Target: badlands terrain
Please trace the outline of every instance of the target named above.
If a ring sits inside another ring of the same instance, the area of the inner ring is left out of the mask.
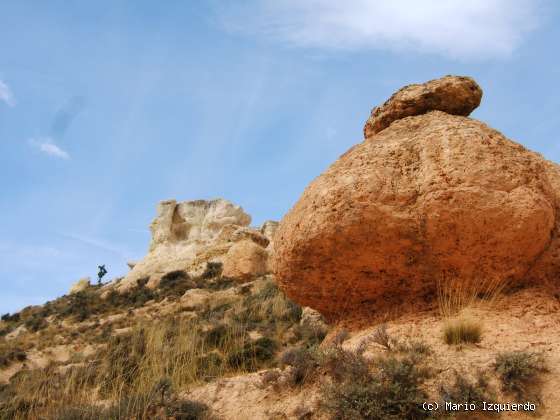
[[[225,200],[161,201],[151,228],[152,236],[147,255],[140,261],[131,261],[129,274],[101,285],[80,278],[64,297],[2,317],[0,324],[0,419],[318,419],[529,418],[560,419],[560,279],[560,167],[469,116],[482,100],[482,89],[469,77],[448,76],[422,84],[406,86],[373,110],[364,127],[364,137],[311,183],[280,223],[269,221],[258,227],[251,226],[251,217],[239,206]]]

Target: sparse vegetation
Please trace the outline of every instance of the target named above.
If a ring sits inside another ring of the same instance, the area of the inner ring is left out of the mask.
[[[496,401],[495,393],[490,385],[488,376],[485,372],[479,371],[474,378],[470,379],[463,373],[456,373],[454,381],[452,384],[440,386],[440,394],[444,402],[455,404],[469,404],[474,403],[479,409],[478,415],[486,414],[488,416],[496,415],[496,413],[491,411],[485,413],[480,411],[483,402],[492,403]]]
[[[292,386],[296,386],[304,384],[308,380],[309,380],[319,365],[318,361],[316,359],[316,354],[317,350],[314,348],[296,347],[285,350],[279,358],[281,367],[290,366],[291,368],[288,380]]]
[[[421,386],[430,376],[430,371],[421,365],[420,361],[416,358],[407,356],[401,357],[392,354],[377,360],[370,369],[361,355],[339,352],[333,361],[342,356],[343,362],[336,368],[339,374],[332,376],[333,382],[323,389],[323,404],[326,410],[332,414],[335,419],[420,419],[430,417],[430,413],[423,410],[421,404],[427,397]]]
[[[4,368],[10,365],[14,362],[22,362],[26,360],[27,356],[24,350],[18,347],[13,347],[5,343],[0,343],[0,368]]]
[[[455,276],[457,277],[440,279],[437,283],[437,287],[438,303],[441,314],[447,318],[452,317],[469,308],[482,307],[491,307],[496,303],[501,293],[507,285],[506,281],[498,277],[492,278],[466,278],[459,276]]]
[[[430,417],[430,413],[423,410],[421,404],[427,397],[422,388],[425,381],[432,376],[431,370],[426,367],[425,358],[432,352],[426,344],[414,341],[402,341],[392,338],[383,325],[369,341],[378,341],[382,335],[381,343],[389,344],[383,346],[390,352],[372,362],[365,359],[361,348],[354,352],[345,350],[339,345],[325,348],[313,347],[293,347],[283,352],[280,358],[280,365],[284,368],[289,365],[287,383],[293,386],[300,386],[320,378],[327,379],[322,388],[322,407],[335,419],[418,419]],[[277,383],[278,376],[275,372],[262,380],[266,383]]]
[[[11,322],[16,322],[20,320],[20,316],[19,313],[17,313],[11,314],[7,313],[3,315],[2,314],[1,320],[8,323]]]
[[[536,400],[540,400],[540,375],[548,370],[543,355],[538,353],[522,351],[499,353],[494,364],[494,368],[502,382],[503,390],[514,395],[519,398],[523,398]]]
[[[204,282],[199,278],[191,279],[179,272],[169,273],[158,289],[152,290],[146,287],[147,279],[138,283],[136,287],[127,293],[110,292],[104,300],[99,297],[100,289],[95,287],[56,300],[42,307],[30,307],[20,313],[19,326],[29,320],[43,320],[48,328],[44,327],[37,333],[52,340],[63,339],[62,334],[74,343],[78,341],[102,344],[95,355],[86,359],[77,356],[72,358],[77,363],[76,367],[62,370],[55,363],[45,369],[25,370],[16,375],[0,393],[0,412],[12,413],[14,418],[26,418],[40,415],[46,418],[93,418],[95,412],[98,418],[151,418],[162,413],[179,418],[203,418],[206,408],[196,403],[176,401],[174,393],[190,385],[212,380],[222,376],[254,371],[278,365],[276,357],[289,337],[304,348],[310,346],[306,339],[315,342],[316,338],[298,328],[302,309],[284,297],[272,280],[263,278],[254,282],[242,292],[225,290],[235,283],[214,276],[221,271],[217,265],[209,269]],[[195,313],[176,312],[150,320],[139,318],[132,313],[133,308],[144,303],[148,299],[161,300],[165,296],[179,296],[186,284],[197,288],[204,285],[207,290],[215,290],[217,295],[206,304],[206,309]],[[77,322],[88,320],[72,328],[62,329],[59,319]],[[99,324],[99,315],[119,314],[109,323]],[[95,410],[96,400],[104,400],[110,402],[106,408]],[[87,334],[94,327],[98,334]]]

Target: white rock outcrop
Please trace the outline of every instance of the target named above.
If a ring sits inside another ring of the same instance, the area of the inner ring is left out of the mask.
[[[183,270],[192,275],[200,274],[205,268],[208,261],[222,262],[229,249],[237,242],[248,240],[264,250],[270,241],[259,230],[249,227],[252,218],[241,207],[223,199],[201,200],[178,202],[173,200],[162,201],[158,206],[157,215],[151,224],[152,237],[148,253],[143,260],[135,262],[130,271],[116,287],[122,292],[136,286],[138,280],[148,278],[147,287],[157,287],[163,275],[172,271]]]

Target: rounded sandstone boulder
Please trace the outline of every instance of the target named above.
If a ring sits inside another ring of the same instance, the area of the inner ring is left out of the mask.
[[[534,273],[533,278],[554,272],[545,267],[558,266],[559,252],[549,249],[556,243],[558,196],[560,181],[558,167],[478,121],[438,111],[429,112],[395,121],[388,127],[350,149],[307,187],[300,199],[283,219],[276,233],[273,267],[279,283],[288,296],[300,304],[314,308],[333,319],[359,307],[388,308],[401,304],[412,305],[419,298],[426,299],[436,291],[436,283],[464,279],[498,282],[520,280]]]
[[[222,276],[238,280],[243,281],[255,276],[259,276],[265,274],[267,270],[267,265],[268,253],[265,249],[249,239],[245,239],[234,244],[228,251],[223,260],[223,267]]]

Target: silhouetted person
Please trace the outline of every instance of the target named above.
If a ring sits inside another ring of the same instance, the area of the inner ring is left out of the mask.
[[[106,271],[105,265],[101,265],[97,267],[99,268],[98,276],[98,285],[102,284],[101,283],[102,278],[107,274],[107,269]]]

